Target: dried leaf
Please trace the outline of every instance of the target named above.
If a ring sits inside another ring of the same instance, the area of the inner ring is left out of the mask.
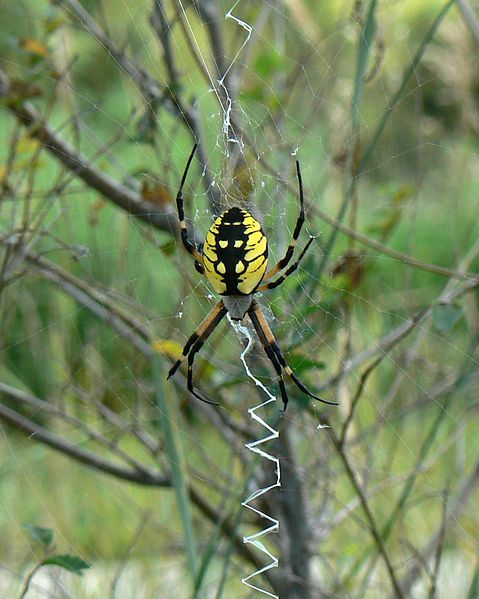
[[[234,169],[232,182],[228,189],[228,195],[235,199],[240,203],[246,201],[250,196],[253,190],[253,185],[252,172],[249,165],[243,157],[240,157],[237,162]]]
[[[348,288],[356,288],[360,283],[364,274],[364,251],[348,250],[342,254],[339,260],[333,266],[330,270],[331,277],[337,277],[341,275],[346,275],[349,282]]]
[[[49,53],[48,48],[40,40],[32,38],[25,38],[20,41],[20,47],[29,53],[44,57],[48,57]]]
[[[173,200],[168,187],[152,178],[143,181],[141,193],[143,200],[155,205],[162,207],[165,207],[172,203]]]
[[[182,352],[182,346],[177,342],[171,339],[160,339],[152,342],[152,349],[157,352],[165,355],[176,360],[180,356]]]

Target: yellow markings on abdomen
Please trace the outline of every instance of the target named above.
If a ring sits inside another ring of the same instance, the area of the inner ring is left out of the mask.
[[[244,225],[247,232],[260,231],[261,227],[259,223],[250,213],[246,213],[246,215],[244,219],[242,224]]]
[[[218,259],[218,255],[217,254],[213,249],[213,248],[206,243],[205,244],[203,250],[203,255],[207,257],[211,262],[216,263]]]
[[[252,294],[263,278],[267,267],[267,240],[261,229],[260,223],[248,212],[239,208],[233,208],[226,211],[215,220],[207,234],[203,249],[203,255],[205,263],[205,274],[217,293],[224,295]]]
[[[260,256],[264,255],[266,252],[267,244],[267,240],[265,236],[261,233],[261,238],[253,244],[248,243],[246,247],[249,251],[248,250],[245,255],[245,259],[248,263]]]
[[[256,273],[256,272],[263,264],[266,260],[266,258],[262,255],[256,259],[248,263],[247,270],[247,275],[250,274]]]
[[[248,237],[248,239],[246,249],[250,249],[250,247],[257,245],[261,240],[265,238],[262,232],[260,231],[253,231],[255,232],[247,233]]]
[[[205,273],[208,279],[217,293],[221,295],[226,292],[226,286],[221,275],[215,271],[214,265],[204,254],[203,259],[204,259]]]
[[[254,271],[250,270],[251,264],[249,265],[247,270],[241,279],[237,286],[239,291],[244,294],[249,294],[253,292],[262,280],[266,270],[267,264],[267,258],[261,258],[257,261],[263,260],[263,263],[258,266]]]

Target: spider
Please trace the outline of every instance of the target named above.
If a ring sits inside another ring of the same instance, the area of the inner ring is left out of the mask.
[[[291,241],[283,258],[272,268],[267,271],[268,253],[268,243],[260,224],[249,212],[238,207],[229,208],[214,221],[206,236],[202,251],[198,251],[188,236],[183,203],[183,187],[198,144],[195,144],[187,162],[176,197],[182,242],[185,248],[194,258],[196,270],[207,278],[218,294],[222,297],[187,341],[180,357],[167,374],[169,379],[188,357],[187,389],[197,398],[207,403],[219,405],[199,394],[193,387],[193,365],[195,356],[226,314],[234,321],[242,321],[247,313],[251,320],[262,345],[277,374],[285,412],[288,402],[288,398],[283,376],[283,370],[304,394],[324,403],[335,405],[316,396],[303,384],[288,365],[261,309],[254,297],[254,293],[276,288],[295,271],[313,241],[311,236],[295,262],[273,281],[265,282],[287,267],[293,256],[295,246],[305,220],[303,188],[299,162],[295,161],[299,187],[300,211]]]

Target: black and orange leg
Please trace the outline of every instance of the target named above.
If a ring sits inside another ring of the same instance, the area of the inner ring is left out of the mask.
[[[191,349],[188,355],[187,385],[188,389],[193,396],[206,403],[214,405],[219,405],[218,403],[206,398],[206,397],[195,390],[193,383],[193,367],[195,355],[199,352],[201,348],[211,333],[223,317],[226,312],[226,309],[225,312],[219,315],[205,333],[205,334],[198,339]]]
[[[282,399],[284,406],[282,411],[286,411],[288,400],[286,389],[282,372],[282,368],[275,354],[267,340],[265,333],[261,327],[253,310],[249,314],[252,321],[263,348],[271,362],[277,374]]]
[[[288,265],[293,255],[295,247],[305,220],[304,201],[304,197],[301,173],[299,163],[300,162],[296,161],[296,168],[299,188],[300,202],[300,212],[295,227],[292,238],[292,240],[289,245],[283,258],[271,269],[264,275],[264,280],[267,280],[276,274]]]
[[[314,239],[314,237],[310,237],[306,245],[303,249],[297,260],[279,277],[274,281],[261,285],[256,291],[263,291],[275,288],[282,284],[284,280],[294,272],[298,267],[301,261],[308,250],[310,246]]]
[[[198,144],[195,144],[187,162],[180,184],[177,194],[176,199],[177,208],[180,225],[181,238],[185,249],[195,258],[195,266],[200,273],[204,275],[203,258],[188,237],[187,227],[185,219],[183,193],[183,187]]]
[[[278,373],[278,364],[280,369],[280,382],[282,379],[282,368],[301,391],[312,398],[330,405],[337,405],[336,402],[330,402],[322,399],[311,392],[299,379],[288,365],[271,330],[267,321],[258,303],[254,300],[248,312],[251,319],[266,352]],[[287,397],[285,401],[282,391],[283,402],[285,403],[284,408],[286,410]]]
[[[176,371],[184,360],[188,357],[188,390],[196,397],[203,402],[218,405],[202,396],[194,390],[192,379],[193,364],[195,355],[201,348],[210,335],[225,315],[227,311],[221,300],[216,305],[207,316],[195,332],[188,339],[183,349],[180,357],[170,370],[167,378],[170,378]]]

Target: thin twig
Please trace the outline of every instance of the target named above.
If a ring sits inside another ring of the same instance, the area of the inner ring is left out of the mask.
[[[19,596],[18,595],[18,599],[24,599],[29,591],[30,585],[35,575],[41,567],[41,564],[37,564],[29,573],[26,578],[23,586]]]
[[[479,21],[475,13],[468,0],[455,0],[456,4],[460,11],[466,24],[470,29],[477,41],[479,42]]]
[[[406,596],[400,586],[395,569],[390,559],[380,530],[377,525],[369,504],[368,500],[350,463],[343,446],[341,445],[339,437],[337,437],[332,428],[328,428],[327,431],[342,462],[348,477],[360,501],[362,509],[366,517],[368,523],[368,527],[377,549],[383,560],[387,570],[395,595],[396,599],[400,599]]]
[[[446,519],[448,508],[449,487],[447,488],[443,494],[443,515],[439,532],[439,536],[434,557],[434,563],[431,578],[431,584],[429,596],[429,599],[438,599],[438,589],[437,584],[440,566],[444,548],[444,544],[446,533],[447,523]]]
[[[0,393],[3,393],[18,401],[33,407],[37,410],[57,417],[61,419],[65,422],[84,432],[88,438],[103,446],[113,452],[116,456],[124,461],[135,470],[140,471],[143,469],[143,465],[119,447],[113,442],[81,420],[69,414],[51,402],[42,400],[22,390],[0,382]]]
[[[89,34],[111,55],[121,68],[138,87],[141,93],[149,104],[154,100],[158,101],[163,98],[163,91],[157,81],[150,76],[142,67],[126,55],[113,41],[109,36],[96,22],[78,0],[60,0],[59,5],[72,15]]]
[[[69,456],[77,461],[102,472],[113,475],[121,479],[149,486],[165,487],[170,485],[169,478],[143,466],[141,470],[125,467],[104,458],[98,454],[75,444],[46,429],[27,417],[0,403],[0,419],[22,431],[39,442],[55,449],[64,455]]]
[[[445,517],[442,519],[437,531],[433,534],[422,553],[424,560],[428,560],[436,553],[438,545],[442,542],[443,529],[448,526],[450,521],[457,521],[460,516],[467,506],[470,498],[479,484],[479,459],[475,464],[470,476],[462,483],[458,492],[449,502],[449,509],[446,510]],[[406,594],[409,594],[412,587],[415,582],[420,575],[421,571],[420,565],[415,562],[401,580],[401,586]],[[394,595],[390,595],[390,599],[395,599]],[[474,549],[478,549],[475,544]]]
[[[152,515],[152,512],[145,512],[143,515],[128,545],[127,549],[120,559],[111,583],[110,592],[110,599],[115,599],[118,582],[126,567],[131,556],[131,554],[144,531],[146,526]]]
[[[83,181],[90,187],[130,214],[158,228],[171,234],[177,234],[179,230],[177,214],[172,207],[159,209],[156,205],[150,204],[142,199],[140,195],[108,176],[102,171],[92,165],[86,157],[76,152],[72,146],[50,128],[30,102],[8,102],[8,92],[10,81],[4,72],[0,68],[0,76],[7,87],[0,85],[0,97],[7,97],[7,107],[20,123],[29,129],[28,133],[33,138],[38,140],[43,146],[47,150],[69,170]]]
[[[387,354],[397,344],[415,329],[418,325],[431,316],[434,307],[437,303],[446,304],[454,302],[455,300],[479,286],[479,280],[473,278],[462,285],[457,287],[446,294],[442,294],[439,299],[410,318],[406,320],[397,327],[379,339],[370,347],[354,355],[347,363],[343,364],[339,372],[327,379],[317,387],[318,392],[334,387],[340,379],[352,372],[361,364],[379,354]]]
[[[180,93],[182,86],[178,74],[171,42],[171,29],[166,17],[162,0],[153,0],[153,9],[150,21],[155,32],[164,50],[164,59],[169,80],[168,91],[178,115],[186,125],[192,136],[192,142],[197,145],[197,158],[199,162],[204,180],[204,185],[212,213],[216,216],[221,210],[220,198],[216,187],[214,187],[203,142],[199,116],[194,105],[189,106],[182,100]]]
[[[345,441],[348,430],[351,423],[359,400],[364,390],[368,378],[386,355],[386,352],[375,359],[364,371],[361,376],[353,398],[351,401],[350,408],[347,416],[343,423],[343,424],[339,438],[340,445],[343,446]]]

